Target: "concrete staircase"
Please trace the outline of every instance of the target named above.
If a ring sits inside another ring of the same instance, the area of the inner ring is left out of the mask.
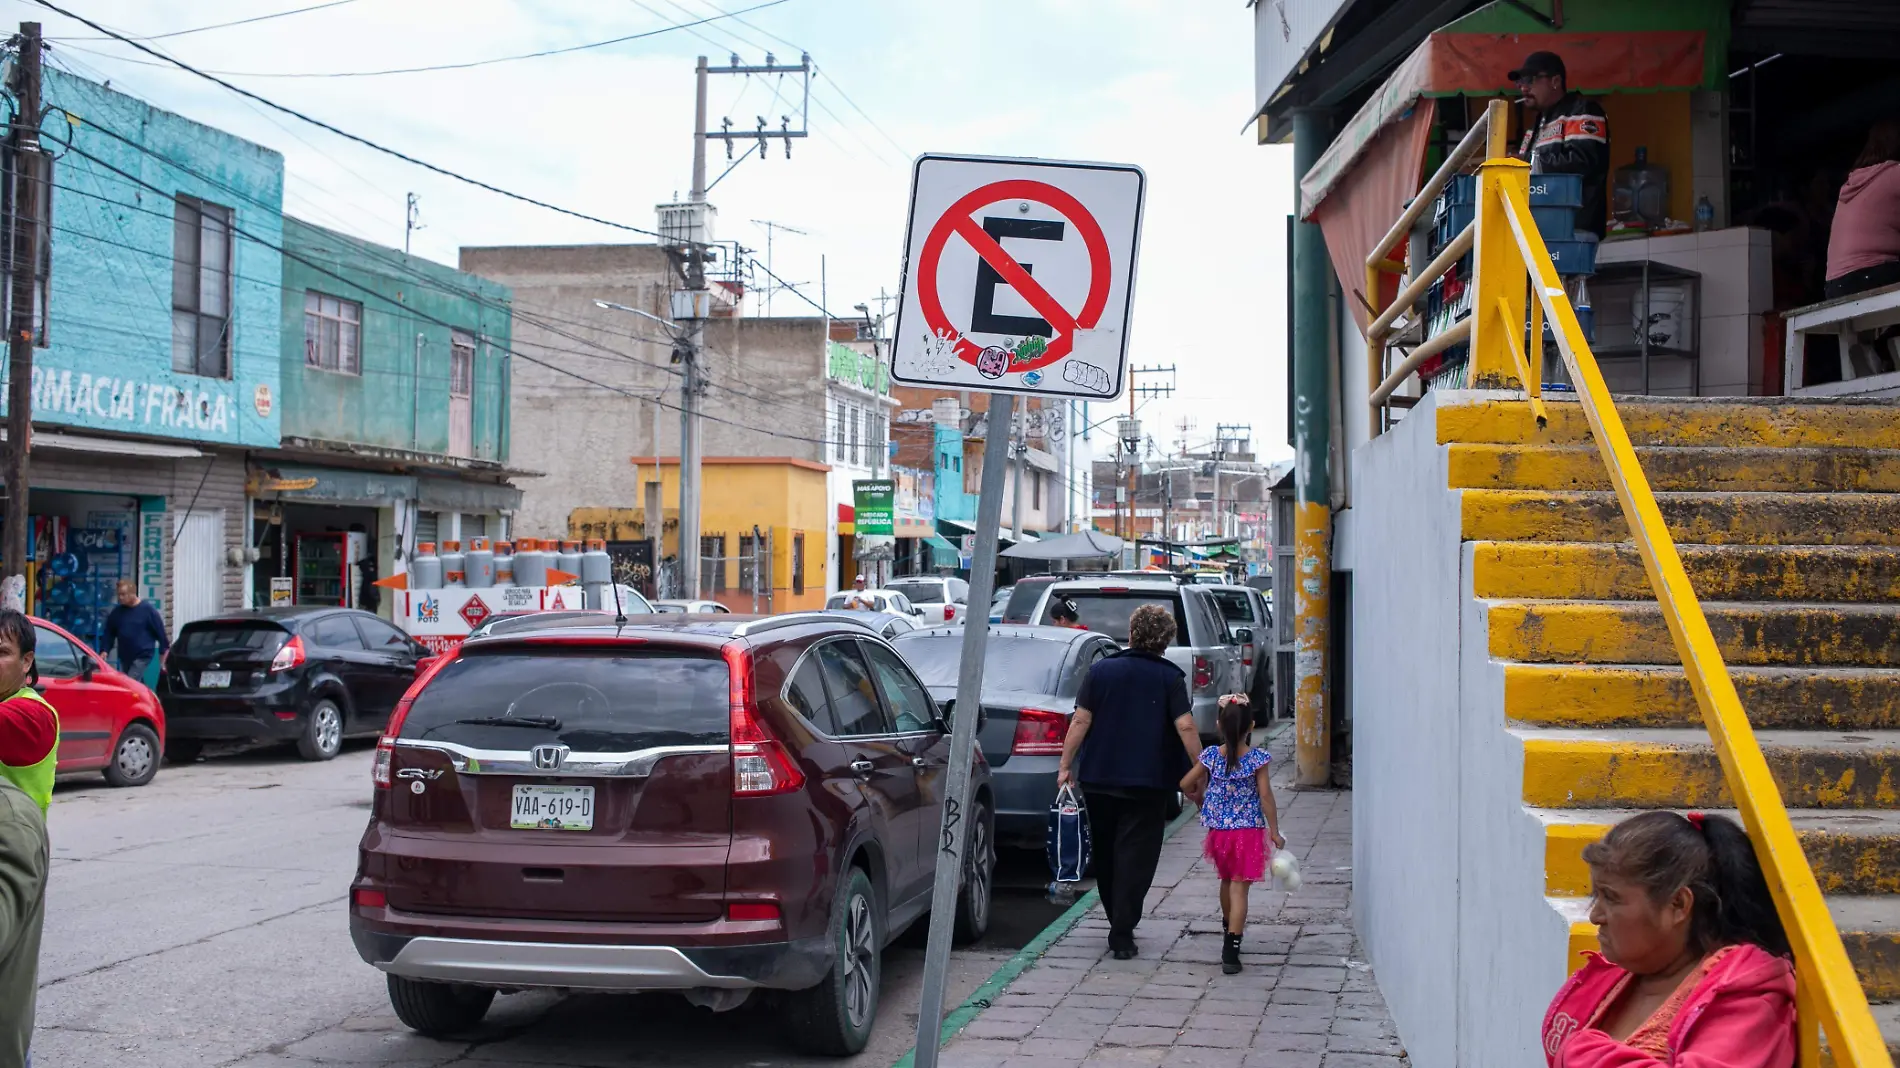
[[[1618,405],[1855,965],[1894,1052],[1900,1052],[1900,407],[1879,403],[1623,400]],[[1641,808],[1732,810],[1722,772],[1579,405],[1553,402],[1548,427],[1539,430],[1525,402],[1465,393],[1438,404],[1435,419],[1460,517],[1473,595],[1483,604],[1486,632],[1463,640],[1487,642],[1490,660],[1502,666],[1506,731],[1521,745],[1523,809],[1544,828],[1544,891],[1549,908],[1569,924],[1571,959],[1596,941],[1586,918],[1589,877],[1579,854],[1611,824]]]

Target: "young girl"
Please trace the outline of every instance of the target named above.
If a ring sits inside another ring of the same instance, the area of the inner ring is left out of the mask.
[[[1219,876],[1224,930],[1222,965],[1224,974],[1237,974],[1241,969],[1239,950],[1244,932],[1250,884],[1264,880],[1270,854],[1266,842],[1270,836],[1274,848],[1285,848],[1285,841],[1277,829],[1277,809],[1269,783],[1269,753],[1249,743],[1253,715],[1248,696],[1226,695],[1220,698],[1217,722],[1221,745],[1207,747],[1200,755],[1196,767],[1182,780],[1181,790],[1200,805],[1202,823],[1207,829],[1203,852]]]

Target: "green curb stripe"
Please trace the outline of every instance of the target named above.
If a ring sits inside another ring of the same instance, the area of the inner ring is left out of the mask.
[[[984,1009],[989,1007],[991,1000],[1026,970],[1054,943],[1071,930],[1099,902],[1099,892],[1092,888],[1025,946],[1005,962],[967,998],[946,1016],[940,1034],[940,1046],[947,1043]],[[1186,824],[1197,817],[1197,810],[1187,805],[1181,814],[1169,825],[1164,834],[1164,841],[1170,839]],[[1280,720],[1267,727],[1263,745],[1273,742],[1292,725],[1290,720]],[[893,1068],[914,1068],[915,1046],[894,1063]]]

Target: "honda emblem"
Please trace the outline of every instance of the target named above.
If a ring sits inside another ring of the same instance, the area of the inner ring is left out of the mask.
[[[537,770],[553,771],[561,768],[569,752],[568,746],[563,745],[543,745],[532,748],[533,765]]]

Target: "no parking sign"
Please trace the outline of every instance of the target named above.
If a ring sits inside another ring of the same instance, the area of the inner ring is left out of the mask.
[[[1145,174],[1136,166],[970,156],[924,155],[915,166],[902,295],[894,337],[892,376],[905,384],[1100,400],[1121,395],[1145,184]]]

